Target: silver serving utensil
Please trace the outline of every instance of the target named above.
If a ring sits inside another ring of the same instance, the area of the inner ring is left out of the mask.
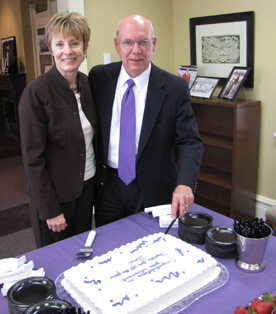
[[[86,242],[84,247],[80,248],[79,252],[75,255],[78,257],[89,257],[93,252],[93,248],[91,247],[93,242],[96,235],[96,231],[93,230],[89,232]]]

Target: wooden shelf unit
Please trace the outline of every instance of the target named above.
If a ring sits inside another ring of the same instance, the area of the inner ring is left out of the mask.
[[[26,85],[26,74],[6,74],[4,75],[0,75],[0,132],[15,139],[19,141],[20,138],[19,127],[18,104],[22,93]]]
[[[195,202],[200,205],[204,206],[229,217],[240,216],[255,217],[256,193],[258,169],[259,143],[261,102],[252,100],[231,102],[219,99],[201,99],[192,97],[192,105],[198,125],[200,134],[205,148],[198,180],[198,184],[195,196]]]

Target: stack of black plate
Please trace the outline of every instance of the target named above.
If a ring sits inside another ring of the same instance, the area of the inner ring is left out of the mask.
[[[205,240],[205,234],[208,229],[213,226],[213,220],[212,216],[209,215],[204,213],[198,212],[187,212],[184,216],[183,218],[179,219],[178,232],[180,239],[181,239],[187,242],[198,244],[204,244]]]
[[[214,226],[207,231],[205,235],[205,245],[207,252],[216,257],[223,258],[235,258],[237,255],[237,246],[236,237],[234,233],[233,228],[230,226]]]
[[[55,299],[52,299],[48,300],[44,300],[28,308],[24,313],[25,314],[59,314],[63,313],[70,314],[76,313],[76,311],[74,307],[69,303],[63,300]]]
[[[31,277],[19,281],[12,286],[8,291],[7,296],[8,305],[10,314],[16,314],[23,313],[31,306],[43,300],[48,299],[52,299],[56,297],[56,289],[55,285],[53,281],[47,278],[43,277]]]

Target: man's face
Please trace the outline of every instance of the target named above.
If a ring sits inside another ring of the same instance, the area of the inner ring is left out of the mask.
[[[125,69],[129,75],[129,76],[133,78],[138,76],[148,68],[151,61],[153,51],[155,50],[156,44],[156,37],[152,38],[152,34],[151,30],[150,25],[147,20],[140,17],[129,17],[122,21],[119,27],[119,38],[115,38],[114,41],[116,50],[119,54],[121,60]],[[133,48],[126,48],[120,43],[130,40],[135,41]],[[138,42],[145,40],[149,40],[151,42],[147,48],[141,48],[138,43]]]

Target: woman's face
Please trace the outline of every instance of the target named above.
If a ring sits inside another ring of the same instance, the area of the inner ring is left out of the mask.
[[[64,36],[59,34],[54,35],[51,42],[51,46],[52,54],[54,58],[56,66],[60,73],[65,77],[71,76],[77,74],[79,67],[84,59],[84,52],[85,54],[84,48],[83,41],[78,39],[72,34],[70,33]]]

